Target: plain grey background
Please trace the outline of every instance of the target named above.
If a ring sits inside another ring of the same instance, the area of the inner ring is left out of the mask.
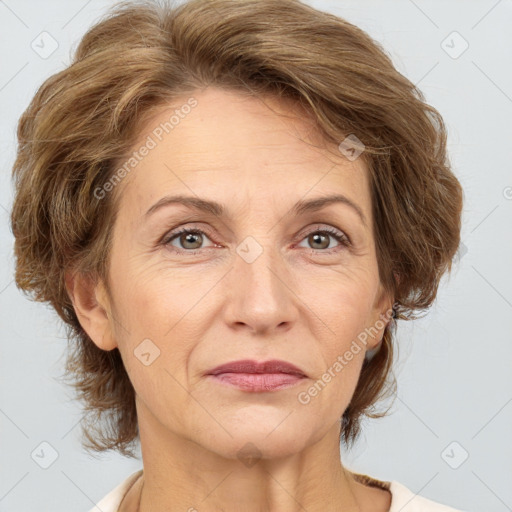
[[[418,494],[467,511],[503,512],[512,509],[512,448],[510,438],[512,422],[512,271],[512,150],[512,0],[455,1],[396,0],[392,2],[308,0],[309,5],[332,12],[363,28],[386,48],[397,68],[423,91],[427,100],[442,113],[449,131],[449,151],[453,168],[465,190],[462,238],[464,244],[450,277],[444,278],[436,304],[424,319],[412,323],[398,322],[399,353],[396,364],[399,392],[388,418],[366,422],[363,436],[351,453],[342,453],[344,463],[351,469],[387,480],[398,480]],[[80,404],[73,400],[72,391],[57,380],[62,373],[67,342],[65,332],[55,313],[43,304],[30,302],[13,283],[14,264],[8,214],[12,203],[11,169],[15,154],[17,120],[42,82],[70,62],[70,54],[83,34],[114,2],[105,0],[56,1],[0,0],[0,164],[0,320],[1,346],[0,369],[0,512],[86,511],[127,476],[141,467],[141,462],[110,453],[93,458],[81,448],[79,436]],[[35,47],[45,37],[44,51]]]

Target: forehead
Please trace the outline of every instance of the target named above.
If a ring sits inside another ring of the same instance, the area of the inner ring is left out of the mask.
[[[272,97],[256,98],[234,91],[207,88],[176,99],[170,104],[159,107],[141,128],[138,140],[132,149],[140,154],[128,177],[122,184],[121,205],[137,206],[140,213],[166,193],[185,193],[202,197],[218,198],[227,203],[239,198],[269,198],[275,202],[287,202],[287,195],[295,202],[304,196],[316,196],[341,192],[357,200],[363,209],[369,210],[369,194],[367,170],[362,158],[350,162],[338,149],[337,145],[326,142],[307,113],[292,101]],[[145,146],[150,149],[140,151]]]

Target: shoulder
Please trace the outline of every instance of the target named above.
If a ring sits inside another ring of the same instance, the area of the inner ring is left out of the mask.
[[[135,472],[130,475],[100,500],[89,512],[117,512],[119,506],[123,498],[130,488],[138,479],[142,473],[142,469]]]
[[[464,512],[462,511],[440,503],[436,502],[414,493],[404,485],[396,481],[390,481],[390,490],[392,494],[392,500],[390,512]]]
[[[465,512],[437,502],[436,502],[414,493],[404,485],[397,481],[383,481],[367,475],[358,473],[350,472],[356,481],[362,484],[387,490],[391,493],[391,504],[389,512]]]

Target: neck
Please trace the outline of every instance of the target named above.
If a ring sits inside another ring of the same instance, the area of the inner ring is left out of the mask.
[[[341,465],[339,443],[339,423],[335,424],[326,435],[300,452],[273,458],[243,457],[230,457],[208,450],[188,439],[169,431],[145,410],[143,414],[139,414],[139,428],[144,470],[142,492],[140,496],[140,512],[155,510],[216,512],[220,510],[227,512],[266,512],[276,510],[283,512],[322,512],[329,510],[348,512],[360,512],[359,503],[356,499],[356,485],[350,473]]]

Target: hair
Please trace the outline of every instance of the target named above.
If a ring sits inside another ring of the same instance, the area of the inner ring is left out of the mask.
[[[80,325],[65,283],[65,273],[71,269],[108,284],[109,258],[118,199],[115,193],[100,199],[94,191],[112,179],[117,163],[128,155],[143,123],[155,109],[179,97],[210,86],[260,96],[267,95],[302,106],[313,118],[324,140],[338,144],[352,133],[364,144],[363,159],[369,173],[379,280],[394,299],[394,319],[412,320],[433,304],[442,275],[450,269],[459,244],[463,191],[450,166],[446,152],[446,129],[440,114],[426,102],[422,92],[396,69],[384,49],[365,32],[340,17],[314,9],[298,0],[192,0],[178,6],[161,1],[119,2],[81,38],[69,66],[45,80],[18,121],[18,148],[13,169],[15,195],[10,222],[15,239],[16,285],[35,300],[49,303],[65,323],[68,342],[66,374],[83,405],[82,446],[96,452],[112,449],[130,457],[139,437],[134,390],[117,348],[107,351],[98,348]],[[392,320],[385,329],[380,350],[363,364],[355,392],[341,419],[340,440],[350,447],[360,434],[363,417],[383,417],[386,412],[375,412],[375,403],[397,390],[392,368],[396,323]]]

